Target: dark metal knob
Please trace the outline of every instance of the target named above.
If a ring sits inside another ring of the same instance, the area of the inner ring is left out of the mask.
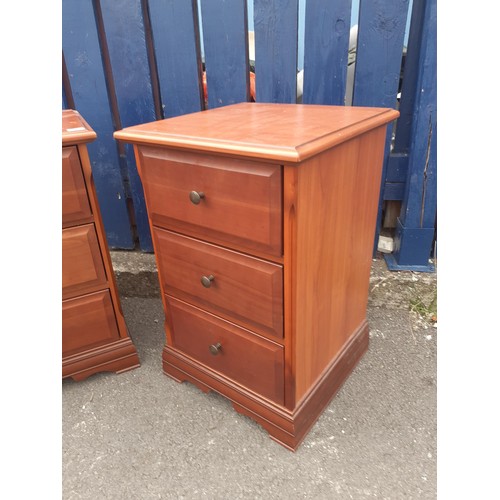
[[[201,281],[202,285],[206,288],[210,288],[212,283],[215,278],[212,274],[208,276],[203,276],[201,277]]]
[[[217,355],[221,352],[222,348],[222,346],[220,342],[215,343],[217,344],[213,344],[209,346],[210,353],[213,355]]]
[[[205,198],[205,194],[203,192],[191,191],[189,195],[190,200],[192,203],[196,205],[200,203],[201,199]]]

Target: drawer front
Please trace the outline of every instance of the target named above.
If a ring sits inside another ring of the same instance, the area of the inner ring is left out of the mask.
[[[115,317],[114,310],[110,294],[108,290],[104,290],[96,293],[86,295],[73,299],[66,300],[62,302],[62,345],[63,355],[73,354],[82,349],[93,348],[119,339],[119,333]]]
[[[219,243],[245,247],[251,250],[258,250],[277,256],[282,255],[281,198],[281,166],[226,158],[177,152],[157,147],[140,147],[141,175],[148,205],[148,211],[153,224]],[[194,203],[190,197],[191,192],[203,193],[199,201],[193,193]]]
[[[283,287],[282,266],[167,231],[155,228],[156,249],[164,292],[180,298],[260,333],[283,338]]]
[[[62,290],[63,298],[66,298],[87,292],[96,290],[107,286],[107,280],[95,229],[94,224],[90,224],[62,230]]]
[[[92,214],[77,148],[75,147],[64,147],[62,150],[62,223],[63,227],[80,223],[88,222],[92,221]]]
[[[187,304],[172,297],[167,296],[168,311],[167,315],[171,331],[173,347],[222,375],[279,404],[284,404],[284,363],[283,348],[279,345],[257,336],[235,325]]]

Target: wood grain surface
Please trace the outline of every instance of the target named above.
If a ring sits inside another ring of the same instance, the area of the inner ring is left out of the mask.
[[[280,345],[271,342],[240,328],[233,324],[176,299],[167,296],[170,311],[169,320],[172,329],[173,347],[177,349],[212,369],[257,393],[278,403],[283,404],[283,349]],[[215,355],[210,352],[210,345],[220,344],[219,353]]]
[[[96,139],[97,136],[95,132],[79,113],[77,110],[62,110],[62,142],[63,146],[69,144],[73,145],[81,143],[87,143]]]
[[[62,228],[62,355],[63,377],[71,377],[75,380],[81,380],[99,371],[123,371],[140,366],[137,352],[129,336],[121,306],[99,206],[86,142],[95,139],[95,133],[76,110],[62,110],[63,131],[62,166],[63,171],[62,194],[63,215]]]
[[[166,343],[163,353],[163,370],[178,381],[189,380],[205,391],[212,389],[231,399],[234,408],[261,423],[275,440],[294,451],[369,346],[366,311],[372,251],[387,124],[399,115],[392,109],[308,105],[246,104],[224,107],[131,128],[116,133],[115,137],[134,143],[149,209],[166,316]],[[193,205],[188,198],[191,189],[205,194]],[[207,348],[218,343],[221,350],[213,357]],[[199,282],[202,276],[211,276],[206,290]]]
[[[215,152],[255,158],[262,158],[287,162],[300,162],[327,148],[335,146],[366,131],[394,120],[398,115],[397,111],[385,108],[373,108],[286,104],[241,103],[202,112],[130,127],[114,133],[114,138],[137,144],[152,144],[209,152]]]
[[[63,298],[66,298],[87,292],[94,291],[107,287],[107,280],[94,224],[87,224],[85,225],[63,229],[62,234],[62,290]]]
[[[77,351],[82,349],[87,350],[119,339],[119,333],[116,321],[110,294],[108,290],[105,290],[94,293],[81,296],[63,301],[62,308],[62,326],[64,334],[62,338],[62,346],[63,356],[73,354]]]
[[[159,271],[165,293],[176,296],[262,334],[279,339],[283,337],[283,321],[282,317],[283,289],[282,266],[214,245],[154,227]],[[209,289],[203,286],[200,279],[204,277],[213,276]]]
[[[295,302],[293,307],[294,315],[296,404],[315,383],[323,371],[365,319],[374,232],[384,145],[385,127],[380,127],[359,138],[354,139],[308,161],[299,167],[297,183],[296,216]]]
[[[149,210],[149,216],[153,224],[212,241],[243,246],[250,250],[257,249],[279,257],[282,253],[281,210],[281,168],[276,165],[202,155],[181,153],[163,148],[140,146],[139,151],[142,177]],[[191,191],[202,192],[204,197],[199,204],[193,204],[190,198]]]
[[[62,226],[67,227],[73,225],[92,221],[92,214],[89,202],[88,195],[82,170],[77,147],[64,147],[62,150]]]

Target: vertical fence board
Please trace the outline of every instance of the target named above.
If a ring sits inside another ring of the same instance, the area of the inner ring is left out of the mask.
[[[63,23],[62,44],[75,107],[96,132],[97,136],[96,142],[88,143],[88,147],[96,189],[108,243],[111,248],[131,249],[134,247],[123,182],[119,167],[119,160],[116,145],[112,135],[114,131],[106,85],[93,7],[92,2],[78,2],[64,0],[62,4],[62,19]]]
[[[249,78],[247,20],[246,0],[205,0],[201,2],[206,77],[207,81],[208,107],[213,108],[249,100]]]
[[[152,121],[156,118],[145,38],[144,25],[140,0],[101,0],[100,4],[113,78],[114,87],[119,115],[118,127],[125,127]],[[152,251],[152,243],[142,185],[136,167],[133,149],[130,145],[120,146],[120,155],[126,163],[130,193],[133,203],[135,220],[140,248],[145,251]]]
[[[417,1],[413,4],[407,50],[404,67],[404,77],[402,82],[401,95],[399,103],[400,116],[397,121],[397,126],[395,133],[394,149],[390,153],[387,164],[384,192],[384,200],[398,199],[403,200],[408,167],[408,154],[411,137],[411,130],[413,121],[419,68],[420,50],[424,20],[425,1]]]
[[[353,105],[395,108],[400,75],[404,37],[409,1],[405,0],[360,0],[358,34],[355,75],[353,97]]]
[[[419,70],[421,43],[424,26],[424,17],[425,1],[416,0],[413,4],[404,73],[404,78],[402,84],[400,106],[399,108],[400,114],[397,124],[397,131],[395,139],[394,149],[398,152],[407,153],[409,148],[411,137],[411,129],[414,116],[415,101]]]
[[[75,105],[74,100],[72,94],[70,81],[64,56],[62,53],[62,93],[63,109],[74,109]]]
[[[436,23],[437,14],[436,0],[425,1],[424,19],[419,62],[419,71],[416,88],[414,115],[411,138],[407,179],[404,198],[395,238],[395,251],[391,262],[393,269],[417,268],[421,266],[423,270],[433,270],[428,261],[431,255],[436,215],[436,203],[437,119],[436,64],[437,36]]]
[[[298,0],[255,0],[254,7],[255,53],[256,63],[255,73],[256,93],[256,101],[261,102],[295,103],[297,98],[297,53],[298,13]]]
[[[304,51],[304,80],[303,103],[310,104],[321,104],[344,105],[347,73],[347,65],[351,11],[351,0],[341,0],[334,2],[330,0],[310,0],[306,3],[305,22]]]
[[[360,0],[359,13],[358,35],[353,94],[353,105],[395,108],[400,77],[404,38],[409,2],[408,0]],[[377,219],[374,252],[376,251],[381,224],[387,166],[393,129],[393,123],[387,127],[387,136]]]
[[[249,99],[247,8],[253,7],[256,68],[256,101],[295,103],[297,90],[298,18],[299,0],[84,0],[63,0],[63,73],[62,106],[78,109],[96,131],[98,138],[89,148],[95,182],[109,245],[113,248],[135,248],[131,227],[136,224],[141,250],[152,249],[142,189],[130,147],[115,142],[112,136],[114,129],[162,118],[204,110],[199,12],[201,8],[208,89],[208,106],[212,108]],[[435,94],[435,0],[415,0],[400,105],[401,117],[398,121],[393,152],[390,147],[393,127],[389,124],[377,226],[376,242],[381,224],[383,198],[404,200],[397,230],[392,264],[413,266],[426,253],[433,237],[436,212],[436,146],[437,128]],[[359,106],[396,107],[404,38],[409,0],[360,0],[356,59],[352,103]],[[307,0],[304,36],[304,103],[343,105],[346,86],[351,0]],[[129,211],[127,201],[132,198],[135,212]]]
[[[177,116],[203,110],[203,92],[201,82],[201,63],[197,5],[196,0],[149,0],[149,9],[151,21],[163,112],[165,118]]]
[[[105,32],[113,74],[114,86],[119,107],[120,120],[123,127],[156,120],[145,38],[144,26],[140,0],[100,0]]]

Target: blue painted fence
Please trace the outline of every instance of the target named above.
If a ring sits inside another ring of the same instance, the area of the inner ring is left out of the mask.
[[[377,225],[377,236],[381,229],[386,202],[395,200],[402,202],[395,235],[395,251],[386,257],[390,269],[432,270],[429,264],[436,238],[436,0],[414,0],[411,10],[409,0],[359,0],[358,34],[353,88],[347,91],[349,38],[353,5],[346,0],[62,0],[62,40],[63,44],[62,95],[63,108],[76,108],[96,131],[98,139],[88,147],[108,242],[111,248],[153,251],[142,188],[131,148],[113,140],[112,132],[123,127],[244,101],[251,101],[249,71],[255,67],[256,101],[337,105],[345,105],[346,93],[352,94],[352,105],[400,108],[401,118],[389,127]],[[298,53],[304,53],[303,94],[297,95]],[[255,60],[249,61],[248,25],[254,26]],[[406,25],[409,15],[411,19],[402,83],[401,78]],[[304,32],[299,33],[299,12],[305,12]],[[206,96],[203,87],[204,72],[206,77]]]

